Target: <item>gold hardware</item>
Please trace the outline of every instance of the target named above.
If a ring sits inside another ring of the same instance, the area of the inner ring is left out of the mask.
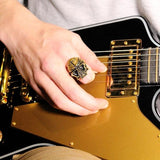
[[[137,101],[133,100],[132,99],[132,103],[135,103]]]
[[[128,68],[128,71],[131,72],[132,72],[132,68]]]
[[[106,92],[106,96],[109,97],[111,96],[111,93],[110,92]]]
[[[138,67],[139,65],[139,48],[141,48],[141,40],[139,39],[131,39],[127,40],[115,40],[111,41],[111,53],[109,57],[108,62],[112,62],[110,63],[108,63],[108,69],[106,77],[112,77],[112,79],[110,78],[107,80],[106,87],[107,85],[106,95],[107,97],[132,96],[138,96],[139,92],[140,78],[140,67]],[[121,74],[122,70],[125,71],[125,74]],[[128,63],[127,60],[127,59],[129,59]],[[113,85],[108,85],[108,84],[112,84]],[[118,58],[121,57],[123,58]]]
[[[137,39],[136,43],[139,44],[141,44],[141,40],[139,39]]]
[[[7,97],[3,96],[2,98],[1,96],[1,104],[7,104]]]
[[[8,86],[11,84],[7,81],[9,80],[10,68],[11,63],[12,59],[7,49],[4,49],[3,51],[3,55],[0,71],[0,104],[6,104],[7,102],[7,92],[9,91]]]
[[[27,96],[23,96],[22,99],[24,102],[31,102],[32,101],[32,97],[27,94],[25,95]]]
[[[128,58],[131,59],[133,59],[133,56],[130,55]]]
[[[74,146],[74,142],[70,142],[69,144],[70,146]]]
[[[19,111],[19,108],[17,107],[14,108],[15,111]]]
[[[131,49],[128,51],[131,53],[133,53],[133,50]]]
[[[12,122],[12,125],[15,126],[16,126],[16,122]]]
[[[150,83],[150,66],[151,54],[151,48],[149,48],[148,53],[148,83]]]
[[[9,88],[7,88],[6,93],[9,93]]]
[[[22,101],[27,102],[27,103],[32,101],[32,95],[31,97],[29,91],[29,87],[28,83],[23,80],[22,79],[21,90],[21,94],[20,92],[22,100]]]
[[[27,94],[27,93],[23,91],[21,94],[23,95],[21,96],[26,96]]]
[[[111,41],[111,45],[115,45],[115,41]]]
[[[2,131],[0,129],[0,143],[2,141],[3,137]]]
[[[132,84],[132,82],[133,81],[129,80],[127,82],[128,85]]]
[[[123,95],[126,93],[123,91],[121,91],[120,94]]]
[[[132,74],[128,74],[127,78],[128,76],[128,78],[132,78]]]
[[[28,98],[28,102],[29,102],[33,99],[32,98],[30,95]]]
[[[128,45],[128,42],[126,41],[124,41],[124,45]]]
[[[128,63],[130,66],[134,63],[130,61]]]
[[[138,92],[136,91],[135,90],[133,94],[136,96],[138,95]]]

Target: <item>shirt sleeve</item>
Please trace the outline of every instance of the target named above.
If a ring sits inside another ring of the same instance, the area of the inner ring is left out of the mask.
[[[160,0],[137,0],[139,12],[141,16],[142,16],[149,21],[149,22],[154,28],[158,33],[160,36],[160,11],[159,13],[160,5]]]

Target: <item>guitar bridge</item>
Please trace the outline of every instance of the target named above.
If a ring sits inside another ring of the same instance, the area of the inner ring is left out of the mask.
[[[129,40],[115,40],[111,41],[111,54],[109,55],[109,59],[107,75],[107,89],[106,96],[108,97],[127,96],[138,96],[139,94],[140,74],[139,56],[140,54],[139,50],[141,47],[142,43],[140,39],[133,39]]]

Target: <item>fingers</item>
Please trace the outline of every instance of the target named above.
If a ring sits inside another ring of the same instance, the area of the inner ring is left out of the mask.
[[[52,60],[50,59],[48,59],[48,63],[47,67],[43,68],[43,72],[45,72],[51,80],[55,82],[55,83],[58,87],[70,100],[79,105],[91,111],[95,111],[101,109],[98,107],[102,107],[97,101],[94,97],[89,94],[78,85],[77,83],[68,73],[63,62],[59,59],[57,57],[56,61],[58,61],[58,68],[53,68],[52,64]],[[105,105],[104,103],[105,107],[107,105],[107,101]],[[54,65],[56,63],[55,61]]]
[[[100,71],[104,71],[105,67],[98,60],[96,56],[83,44],[81,49],[68,43],[61,42],[60,46],[55,49],[54,51],[46,53],[44,57],[43,58],[41,66],[41,71],[36,73],[34,76],[35,81],[38,85],[41,91],[42,96],[45,97],[48,102],[53,106],[56,107],[53,105],[53,101],[59,109],[75,114],[80,115],[86,115],[96,113],[99,109],[103,109],[107,107],[108,106],[108,102],[104,99],[98,99],[89,94],[79,86],[75,80],[70,76],[66,69],[66,65],[69,59],[75,57],[80,57],[80,58],[85,60],[88,67],[87,75],[83,78],[79,80],[83,83],[88,83],[92,81],[94,79],[95,75],[94,71],[98,72]],[[83,55],[90,53],[88,57]],[[97,64],[92,65],[92,61]]]
[[[96,56],[83,42],[80,38],[77,40],[78,42],[75,41],[74,43],[75,43],[77,51],[82,59],[91,67],[93,71],[100,72],[105,72],[107,69],[105,65],[101,62],[100,62]]]
[[[47,97],[43,94],[46,93],[48,95],[50,95],[50,99],[55,103],[58,109],[75,114],[83,116],[86,115],[92,114],[97,112],[99,110],[96,110],[92,111],[85,108],[75,103],[66,96],[57,86],[53,81],[49,79],[47,75],[43,72],[36,72],[38,73],[34,76],[36,77],[34,81],[36,81],[39,87],[39,88],[43,88],[44,91],[42,96],[45,97]],[[103,100],[97,99],[97,102],[102,103],[103,103]],[[52,105],[53,107],[53,103],[49,103]]]
[[[80,82],[85,84],[89,83],[93,81],[95,77],[95,73],[100,72],[104,72],[108,69],[107,68],[103,63],[99,61],[97,57],[83,42],[80,37],[81,36],[76,36],[76,37],[73,42],[73,46],[75,47],[76,54],[77,52],[79,56],[82,60],[84,60],[88,67],[87,75],[83,78],[78,80],[80,81]]]
[[[92,82],[95,78],[95,74],[93,70],[92,70],[90,66],[87,65],[88,69],[87,71],[87,75],[83,78],[79,79],[80,82],[84,84],[86,84]]]
[[[82,59],[83,60],[80,56],[80,55],[76,47],[77,46],[73,46],[69,43],[62,43],[61,46],[57,52],[58,56],[56,57],[55,55],[54,60],[55,58],[57,62],[60,57],[61,59],[62,60],[64,64],[62,65],[65,65],[65,67],[68,62],[68,60],[74,57],[78,57]],[[94,80],[95,76],[95,73],[89,65],[87,63],[87,69],[88,67],[87,74],[83,79],[79,79],[79,81],[85,84],[89,83]],[[53,59],[52,54],[51,54],[49,58],[47,56],[46,62],[48,66],[48,59],[52,60]],[[93,56],[97,59],[95,55],[93,53]],[[85,51],[84,54],[87,54],[87,51]],[[43,59],[43,64],[45,63]],[[46,68],[47,68],[47,66],[43,66]],[[53,68],[53,63],[51,63],[52,65]],[[56,61],[54,64],[57,63]],[[60,65],[58,64],[57,64],[58,66]],[[56,66],[55,64],[54,66]]]
[[[79,86],[75,80],[70,76],[66,69],[66,65],[68,60],[71,58],[75,57],[79,57],[79,55],[73,47],[65,44],[58,52],[58,55],[53,58],[51,53],[50,57],[49,55],[43,62],[42,71],[47,74],[47,75],[54,83],[62,93],[67,97],[64,98],[63,96],[63,99],[67,98],[75,104],[91,112],[91,113],[94,112],[98,111],[100,109],[105,108],[108,106],[108,102],[105,100],[98,100],[89,94]],[[83,79],[79,80],[84,83],[87,83],[93,80],[95,76],[95,75],[89,65],[88,68],[87,77],[86,75]],[[48,90],[47,92],[50,96],[57,97],[57,95],[54,96],[50,94]],[[57,103],[58,105],[62,106],[64,105]],[[54,102],[56,101],[54,97]],[[63,108],[66,110],[66,109],[64,106]],[[64,101],[60,102],[62,103]],[[65,54],[68,53],[67,55]]]

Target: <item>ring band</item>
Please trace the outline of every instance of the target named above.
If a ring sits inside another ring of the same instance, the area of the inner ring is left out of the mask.
[[[78,80],[85,77],[87,74],[88,67],[87,66],[85,62],[78,57],[74,57],[70,59],[69,59],[67,63],[67,69],[70,74],[72,77],[77,79]]]

